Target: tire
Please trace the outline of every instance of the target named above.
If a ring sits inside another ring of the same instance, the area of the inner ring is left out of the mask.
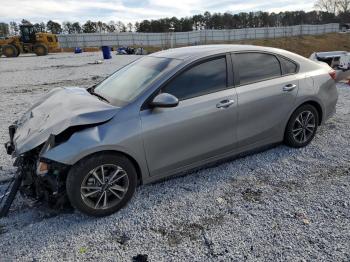
[[[319,120],[319,116],[318,112],[315,107],[309,104],[305,104],[296,109],[292,115],[289,120],[285,131],[284,142],[287,145],[291,147],[298,148],[304,147],[310,143],[313,139],[316,133],[318,126]]]
[[[6,189],[3,193],[8,195],[3,197],[5,198],[0,198],[0,218],[2,217],[6,217],[15,198],[21,184],[23,175],[21,174],[23,173],[17,173],[15,177],[10,181],[9,181],[8,185],[5,185]]]
[[[66,189],[68,197],[72,206],[81,212],[90,216],[100,217],[107,216],[118,211],[127,204],[134,194],[137,184],[137,174],[134,166],[128,158],[120,154],[108,153],[100,153],[89,156],[83,159],[74,165],[69,171],[66,182]],[[102,167],[104,170],[102,175]],[[118,182],[113,183],[114,180]]]
[[[18,52],[17,48],[13,45],[6,45],[2,46],[2,54],[6,56],[7,57],[17,57],[19,55]]]
[[[44,56],[48,54],[48,49],[46,45],[42,44],[35,44],[33,48],[34,53],[38,56]]]

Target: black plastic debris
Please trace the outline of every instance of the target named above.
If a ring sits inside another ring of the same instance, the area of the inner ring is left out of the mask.
[[[146,254],[138,254],[138,255],[133,257],[132,260],[134,262],[148,262],[148,255]]]

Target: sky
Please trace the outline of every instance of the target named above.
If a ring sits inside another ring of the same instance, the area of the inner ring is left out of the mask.
[[[70,21],[75,21],[84,22],[88,20],[108,22],[109,21],[123,21],[124,23],[140,21],[147,19],[155,19],[175,16],[179,18],[202,13],[208,11],[212,13],[217,12],[224,12],[228,11],[234,13],[256,11],[266,11],[271,12],[290,11],[301,10],[308,11],[313,10],[314,0],[271,0],[267,1],[251,0],[175,0],[168,1],[162,0],[13,0],[9,1],[5,0],[0,0],[0,22],[20,21],[24,18],[33,22],[38,22],[52,20],[59,22]]]

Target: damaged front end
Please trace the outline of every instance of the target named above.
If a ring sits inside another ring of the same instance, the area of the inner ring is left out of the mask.
[[[32,206],[38,203],[46,203],[51,208],[58,210],[66,209],[70,207],[66,194],[65,185],[66,176],[70,166],[42,158],[42,155],[55,145],[55,138],[52,134],[45,144],[21,155],[22,156],[17,157],[13,165],[17,167],[17,170],[14,178],[8,181],[9,183],[7,190],[0,198],[0,217],[6,216],[13,201],[18,191],[26,199],[28,204]],[[8,148],[11,141],[5,144],[8,153],[14,153]]]
[[[69,139],[71,135],[91,126],[95,126],[110,120],[117,112],[118,108],[103,102],[90,94],[85,89],[79,88],[59,88],[51,91],[24,114],[22,118],[9,127],[9,142],[5,143],[6,152],[16,158],[14,165],[18,168],[15,176],[9,180],[9,184],[4,193],[0,192],[0,217],[6,216],[18,190],[27,199],[29,199],[31,204],[38,202],[43,202],[47,203],[49,207],[56,209],[62,209],[70,206],[66,194],[66,187],[65,182],[70,166],[49,159],[45,159],[43,155],[58,145],[62,144]]]
[[[69,166],[42,158],[42,155],[51,148],[55,146],[55,137],[51,135],[39,152],[39,148],[25,154],[19,158],[17,165],[19,171],[22,172],[22,183],[20,189],[20,193],[27,198],[35,202],[43,202],[47,203],[49,207],[56,209],[61,209],[69,205],[67,199],[65,191],[65,182],[67,173],[69,169]]]

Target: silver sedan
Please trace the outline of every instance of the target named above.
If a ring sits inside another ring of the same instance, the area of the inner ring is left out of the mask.
[[[283,142],[289,146],[297,148],[307,146],[313,139],[318,127],[334,113],[338,96],[336,88],[334,71],[325,64],[317,63],[293,53],[278,49],[240,45],[213,45],[178,48],[155,53],[144,57],[124,67],[97,85],[88,89],[76,88],[56,88],[39,101],[20,119],[10,127],[10,140],[6,145],[7,152],[16,158],[22,190],[28,197],[46,200],[57,209],[63,203],[68,203],[85,214],[96,216],[105,216],[117,211],[130,200],[138,184],[145,184],[189,170],[274,144]]]

